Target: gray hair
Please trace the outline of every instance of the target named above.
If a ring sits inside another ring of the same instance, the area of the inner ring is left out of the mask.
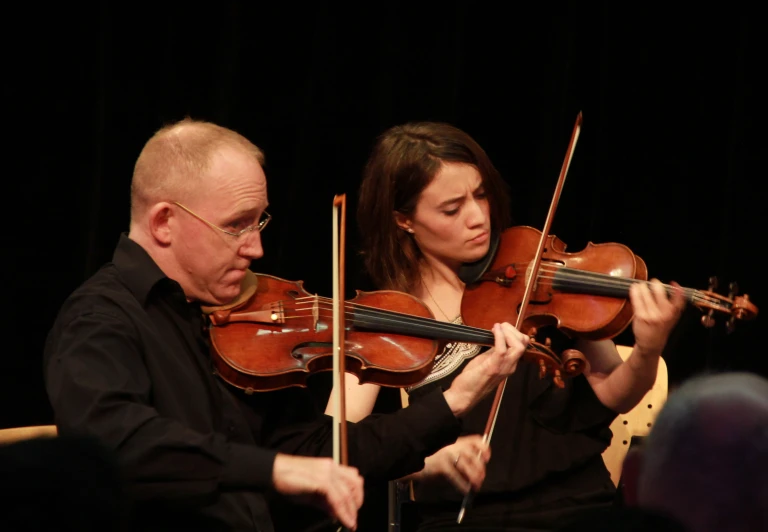
[[[726,530],[732,531],[768,530],[768,421],[768,379],[752,373],[732,372],[696,376],[683,383],[681,387],[670,394],[643,446],[643,458],[638,480],[638,501],[640,505],[670,513],[693,531]]]

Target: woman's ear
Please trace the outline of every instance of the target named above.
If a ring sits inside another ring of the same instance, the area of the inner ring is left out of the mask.
[[[394,211],[393,215],[396,223],[398,227],[409,233],[413,233],[414,231],[412,227],[412,222],[409,217],[398,211]]]

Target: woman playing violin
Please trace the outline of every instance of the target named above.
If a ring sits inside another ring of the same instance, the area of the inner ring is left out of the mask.
[[[659,280],[633,284],[629,294],[634,313],[632,328],[636,344],[630,357],[623,363],[612,341],[575,339],[573,347],[585,354],[588,364],[582,375],[567,380],[562,390],[547,379],[540,379],[536,365],[522,362],[508,379],[495,428],[492,450],[483,448],[482,437],[493,397],[489,397],[464,420],[462,438],[429,457],[423,470],[412,476],[420,519],[419,530],[550,530],[584,511],[611,505],[616,491],[600,455],[610,442],[609,426],[616,416],[633,408],[654,383],[660,355],[686,303],[677,284],[670,298]],[[379,137],[368,161],[359,195],[358,218],[367,270],[378,288],[405,291],[423,300],[439,321],[462,323],[461,304],[465,286],[459,275],[462,265],[480,260],[489,252],[492,232],[509,226],[509,201],[505,184],[482,148],[466,133],[445,123],[424,122],[392,127]],[[448,387],[465,365],[484,349],[476,345],[449,343],[436,359],[432,373],[423,381],[405,390],[413,403],[431,390]],[[354,421],[371,413],[380,388],[370,384],[359,385],[353,376],[347,377],[347,417]],[[457,513],[468,489],[479,490],[461,525],[456,525]]]

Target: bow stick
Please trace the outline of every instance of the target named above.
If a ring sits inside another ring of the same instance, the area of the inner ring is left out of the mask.
[[[344,285],[345,226],[346,210],[345,194],[334,196],[333,207],[333,323],[333,388],[339,392],[334,394],[333,437],[333,457],[336,464],[348,465],[347,445],[345,387],[344,379],[345,369],[345,320],[343,311],[345,290]],[[337,532],[348,532],[346,527],[340,526]]]
[[[582,114],[580,111],[577,117],[556,188],[541,236],[536,255],[529,268],[526,283],[526,287],[523,299],[516,322],[515,326],[519,331],[523,323],[530,298],[535,286],[545,243],[547,239],[557,205],[572,158],[574,149],[580,132],[582,121]],[[506,377],[498,386],[485,429],[483,436],[483,442],[488,445],[490,441],[497,418],[507,379]],[[471,488],[464,497],[457,519],[457,523],[461,524],[473,493]]]

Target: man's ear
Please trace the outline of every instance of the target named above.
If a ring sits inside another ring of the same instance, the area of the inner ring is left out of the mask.
[[[409,233],[413,233],[412,222],[409,217],[400,212],[394,211],[393,215],[396,223],[398,227]]]
[[[148,213],[148,223],[150,233],[154,239],[163,245],[169,245],[171,241],[171,220],[174,214],[170,206],[167,202],[161,202],[152,206]]]
[[[644,454],[642,443],[630,447],[622,465],[622,469],[619,486],[622,491],[622,496],[625,506],[638,506],[638,491],[639,479],[642,469]]]

